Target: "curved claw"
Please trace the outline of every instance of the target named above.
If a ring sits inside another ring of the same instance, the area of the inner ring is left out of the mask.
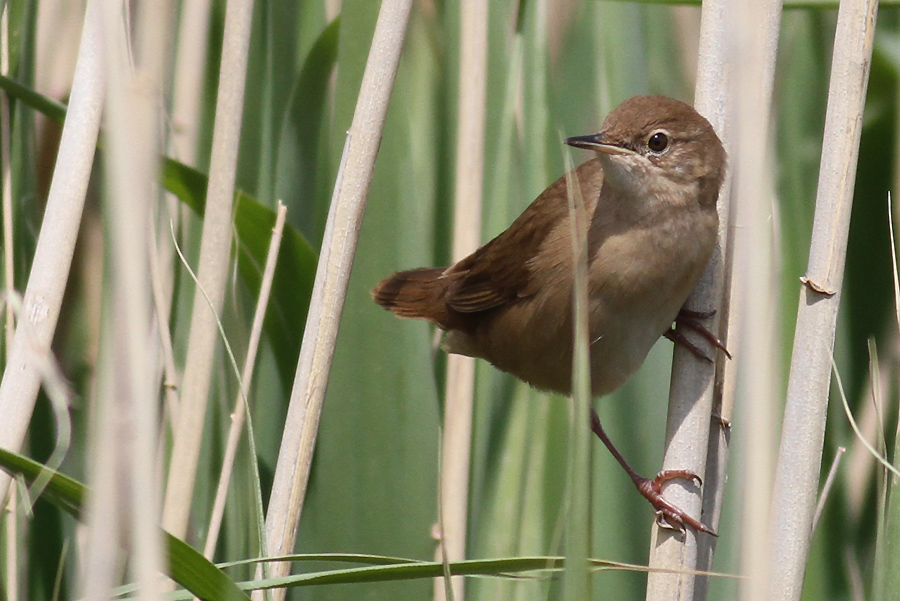
[[[658,473],[655,481],[661,485],[673,480],[681,479],[694,481],[698,486],[702,486],[703,482],[701,477],[694,473],[688,470],[663,470]]]
[[[689,526],[696,531],[718,536],[716,533],[669,501],[662,496],[662,487],[666,482],[676,479],[686,479],[701,483],[700,477],[693,473],[685,470],[669,470],[661,472],[655,479],[641,478],[634,480],[638,490],[652,505],[657,515],[657,522],[660,526],[685,532],[685,526]]]
[[[680,345],[686,348],[696,357],[702,361],[713,363],[713,360],[701,349],[682,334],[680,330],[678,330],[673,327],[662,335],[675,344]]]
[[[680,326],[691,329],[699,334],[705,339],[714,347],[722,351],[728,359],[732,359],[732,356],[723,343],[702,324],[698,320],[710,318],[715,315],[715,311],[699,312],[685,309],[681,309],[675,319],[676,326]],[[689,341],[674,327],[668,331],[663,335],[675,343],[684,346],[700,359],[712,362],[701,349]]]

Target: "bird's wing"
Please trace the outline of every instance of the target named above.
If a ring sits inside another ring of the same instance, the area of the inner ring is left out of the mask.
[[[568,217],[568,190],[565,175],[548,187],[513,223],[508,229],[467,257],[449,268],[444,275],[456,279],[447,287],[446,300],[451,308],[464,314],[488,310],[520,298],[531,296],[537,291],[530,273],[533,258],[537,255],[548,234]],[[602,172],[598,159],[593,159],[578,167],[575,172],[584,194],[599,194]]]

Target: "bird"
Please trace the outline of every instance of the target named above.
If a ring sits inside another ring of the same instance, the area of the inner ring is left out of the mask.
[[[373,300],[399,317],[427,320],[444,331],[442,346],[446,352],[479,358],[539,389],[567,395],[572,394],[574,257],[569,219],[569,185],[577,186],[588,219],[587,239],[591,396],[600,397],[618,389],[640,368],[652,346],[662,335],[686,346],[701,359],[711,360],[673,324],[698,331],[717,348],[728,351],[699,321],[715,312],[689,312],[683,305],[699,280],[715,248],[719,224],[717,202],[727,167],[726,150],[710,123],[687,103],[663,96],[645,95],[626,99],[607,116],[597,134],[566,138],[568,146],[595,152],[594,156],[548,186],[504,232],[449,267],[427,267],[401,271],[381,281],[372,292]],[[591,427],[656,511],[660,524],[684,530],[685,524],[700,532],[716,533],[662,497],[662,486],[671,479],[687,478],[702,483],[699,477],[687,470],[666,470],[651,480],[636,473],[613,445],[592,405]]]

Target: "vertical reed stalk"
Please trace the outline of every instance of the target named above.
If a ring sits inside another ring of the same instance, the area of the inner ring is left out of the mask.
[[[237,396],[232,414],[232,421],[225,448],[222,468],[211,513],[210,524],[204,549],[204,556],[212,561],[218,539],[230,482],[241,434],[250,406],[245,402],[248,398],[258,350],[262,334],[263,323],[270,296],[278,256],[284,228],[287,208],[279,202],[276,214],[276,220],[264,270],[250,333],[250,337],[240,382],[241,390]]]
[[[230,259],[232,210],[237,159],[240,137],[253,4],[253,0],[228,0],[226,8],[225,25],[221,65],[203,229],[187,352],[180,401],[178,421],[175,425],[173,447],[163,510],[163,527],[173,535],[181,537],[186,535],[205,420],[215,347],[218,332],[215,315],[222,306]]]
[[[698,474],[707,474],[706,464],[709,441],[716,365],[700,361],[685,349],[676,346],[674,351],[663,469],[686,469]],[[695,103],[697,110],[709,120],[729,150],[727,103],[728,70],[722,59],[728,43],[725,27],[730,3],[725,0],[704,2],[701,24],[698,73]],[[682,534],[653,525],[649,567],[676,570],[672,572],[651,572],[648,576],[647,601],[693,599],[695,577],[684,572],[696,569],[698,557],[697,533],[689,530]],[[686,308],[702,311],[715,309],[718,313],[705,324],[712,333],[721,332],[720,323],[727,323],[727,308],[721,306],[725,281],[725,253],[730,200],[728,176],[719,197],[719,236],[713,255],[700,281],[685,304]],[[701,515],[702,499],[696,488],[675,483],[665,489],[666,498],[690,514],[708,522],[708,516]]]
[[[722,334],[729,325],[731,295],[726,293],[730,283],[733,261],[745,258],[765,271],[769,264],[743,255],[736,260],[731,254],[731,203],[749,203],[760,210],[745,217],[757,227],[766,228],[768,212],[748,186],[764,180],[764,157],[780,17],[780,2],[744,3],[736,8],[724,2],[704,2],[695,106],[714,125],[729,151],[731,167],[746,175],[732,199],[731,175],[726,180],[719,198],[720,227],[718,247],[703,278],[685,306],[701,310],[716,309],[718,313],[709,325],[724,340],[735,340]],[[734,390],[725,378],[734,372],[720,362],[717,368],[693,360],[685,350],[676,347],[664,469],[691,469],[704,475],[702,519],[716,531],[719,527],[730,436],[726,424],[732,415],[730,398],[723,403],[723,390]],[[711,570],[715,541],[713,537],[688,535],[684,539],[663,533],[658,526],[654,528],[654,545],[651,554],[651,566],[683,570]],[[683,574],[651,574],[647,599],[705,599],[708,583],[707,578]],[[700,512],[699,499],[686,490],[673,487],[672,496],[681,507]],[[731,348],[739,361],[758,353]],[[729,78],[729,69],[742,73],[740,80]],[[731,111],[737,111],[737,122],[732,126]],[[766,248],[764,232],[757,243]],[[733,88],[740,85],[748,88],[735,93]],[[709,419],[714,412],[722,419]],[[764,271],[757,280],[767,278]]]
[[[870,68],[878,1],[874,0],[843,0],[840,5],[836,31],[812,238],[806,275],[802,278],[779,456],[776,471],[769,526],[772,543],[769,555],[769,584],[766,598],[773,601],[792,601],[800,599],[812,532],[811,527],[817,496],[830,384],[836,321],[840,301],[864,105]]]
[[[175,125],[171,142],[175,158],[195,167],[198,147],[203,95],[203,77],[207,62],[206,56],[208,45],[210,20],[211,0],[190,0],[183,3],[177,38],[178,51],[175,55],[172,107],[172,118]]]
[[[151,330],[151,301],[149,259],[150,209],[159,198],[155,179],[158,170],[160,118],[166,42],[171,14],[169,2],[141,3],[135,19],[135,47],[132,53],[127,38],[126,3],[106,2],[103,14],[103,42],[107,77],[106,132],[109,151],[105,153],[108,192],[104,205],[110,253],[103,327],[103,349],[99,371],[99,393],[94,405],[90,453],[91,484],[98,493],[90,497],[88,508],[87,556],[82,570],[82,586],[89,598],[104,598],[117,583],[118,574],[108,561],[117,552],[109,540],[124,540],[131,552],[130,578],[139,585],[139,599],[159,599],[161,595],[162,543],[159,528],[160,480],[156,470],[157,424],[157,398],[154,387],[158,348]]]
[[[484,0],[463,0],[460,4],[461,13],[458,124],[454,220],[453,261],[460,260],[475,250],[480,243],[484,157],[488,46],[488,2]],[[446,561],[465,560],[472,427],[475,362],[471,357],[449,354],[448,359],[439,502],[441,507],[441,544],[438,550],[439,561],[442,549],[446,551]],[[455,576],[452,580],[454,600],[464,600],[464,578]],[[435,581],[435,601],[442,601],[445,597],[444,583]]]
[[[9,293],[15,289],[14,273],[14,252],[12,187],[11,174],[10,139],[11,135],[9,98],[5,91],[0,91],[0,178],[2,185],[0,201],[2,206],[3,256],[4,289]],[[15,495],[10,496],[8,504],[4,501],[4,496],[0,495],[0,514],[2,514],[0,528],[5,527],[6,537],[5,556],[5,577],[7,585],[5,590],[10,601],[19,601],[19,568],[20,564],[19,543],[18,506]],[[3,6],[0,16],[0,72],[4,76],[9,76],[9,15],[10,7],[8,3]],[[6,350],[12,347],[15,331],[15,317],[11,306],[7,305],[4,317],[4,343]]]
[[[735,413],[744,438],[754,451],[742,454],[743,494],[740,544],[742,573],[750,579],[742,582],[740,591],[743,599],[764,598],[766,552],[769,548],[766,533],[766,517],[775,455],[777,378],[778,341],[775,329],[778,295],[758,294],[759,290],[776,289],[777,277],[773,221],[774,197],[770,168],[768,128],[781,7],[779,2],[746,2],[739,6],[730,28],[732,41],[731,60],[735,73],[741,73],[734,83],[735,180],[732,222],[733,247],[730,338],[737,358],[726,372],[726,389],[740,391],[739,404]],[[732,398],[723,404],[724,418],[731,419]]]
[[[565,547],[566,563],[563,579],[563,598],[567,601],[580,601],[590,597],[591,584],[587,561],[590,545],[590,489],[589,478],[590,472],[591,432],[587,426],[591,415],[590,326],[588,319],[588,218],[579,186],[571,165],[567,165],[568,212],[573,258],[573,364],[571,407],[568,439],[567,472]]]
[[[329,212],[297,369],[276,469],[266,522],[269,555],[283,555],[293,551],[298,523],[301,515],[324,396],[352,264],[390,97],[398,67],[412,4],[412,0],[384,0],[381,6],[359,94]],[[289,563],[279,562],[271,566],[271,575],[276,577],[288,573]],[[278,590],[275,597],[282,599],[285,591]]]
[[[90,0],[87,7],[69,104],[38,242],[23,300],[23,309],[12,346],[9,350],[0,390],[0,447],[13,451],[20,451],[30,421],[41,380],[41,375],[38,358],[49,354],[67,282],[95,151],[99,129],[104,90],[104,80],[101,55],[99,1]],[[11,476],[0,470],[0,499],[6,498]]]

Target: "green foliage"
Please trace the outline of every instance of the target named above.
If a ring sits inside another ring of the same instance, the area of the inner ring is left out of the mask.
[[[199,598],[209,601],[250,601],[248,597],[222,572],[191,547],[180,540],[162,531],[159,535],[164,538],[167,551],[169,569],[167,573],[174,581]],[[28,483],[38,482],[43,498],[51,501],[61,509],[76,518],[80,516],[85,494],[85,487],[75,480],[58,473],[49,472],[45,467],[25,457],[0,449],[0,466],[9,473],[22,475]]]
[[[379,280],[397,270],[450,262],[459,62],[459,0],[415,3],[359,241],[317,441],[316,457],[296,548],[313,558],[295,563],[292,599],[428,598],[442,565],[433,562],[444,364],[431,327],[423,323],[399,321],[373,304],[368,293]],[[276,199],[288,205],[288,221],[265,325],[265,344],[250,397],[259,457],[241,447],[216,560],[239,561],[257,558],[250,462],[259,462],[266,500],[300,345],[331,193],[373,35],[379,2],[344,0],[340,17],[330,20],[323,1],[256,2],[234,220],[235,280],[223,316],[227,335],[240,356],[268,247]],[[690,60],[682,61],[696,12],[681,13],[677,22],[671,7],[625,2],[543,3],[506,0],[490,3],[483,240],[500,233],[544,187],[563,173],[566,161],[560,138],[595,131],[609,109],[633,94],[660,93],[691,100]],[[471,573],[496,574],[546,566],[564,550],[571,406],[478,364],[471,466],[468,554]],[[786,382],[799,286],[807,261],[835,18],[834,10],[791,10],[783,14],[771,148],[778,193],[771,217],[778,236],[779,286],[764,293],[778,308],[782,356],[779,390]],[[866,341],[873,336],[883,348],[893,348],[897,336],[890,299],[890,251],[883,202],[895,179],[899,18],[890,3],[882,8],[863,137],[836,357],[855,413],[864,410],[869,373]],[[871,472],[861,502],[850,494],[845,463],[815,536],[807,576],[806,599],[849,599],[859,573],[867,597],[890,599],[895,587],[899,511],[890,480]],[[47,167],[55,153],[49,129],[36,130],[34,111],[62,123],[65,105],[35,91],[36,3],[11,2],[11,75],[0,82],[11,98],[17,285],[22,288],[38,231]],[[600,444],[594,442],[584,466],[589,470],[590,556],[606,560],[646,565],[652,513]],[[652,475],[661,465],[671,347],[664,340],[654,349],[640,373],[614,396],[594,401],[612,438],[640,472]],[[55,349],[76,390],[74,442],[62,471],[78,476],[87,472],[86,418],[94,390],[93,355],[92,257],[85,247],[77,260]],[[737,411],[733,455],[715,570],[735,574],[739,565],[742,464],[757,449],[742,433],[740,415]],[[160,183],[195,214],[176,233],[193,261],[208,181],[203,172],[166,157],[162,164]],[[199,481],[217,479],[235,386],[230,368],[222,362],[205,431]],[[554,574],[533,578],[469,578],[467,599],[561,599],[562,587]],[[197,578],[213,578],[234,593],[235,583],[181,542],[168,537],[174,577],[195,594],[217,599]],[[643,599],[645,574],[625,569],[592,572],[594,598]],[[180,266],[171,266],[176,288],[170,323],[178,360],[183,361],[191,287]],[[83,488],[72,479],[56,473],[44,496],[77,515]],[[324,553],[403,557],[411,564],[333,569]],[[841,411],[830,415],[825,455],[827,465],[838,446],[852,446],[855,439]],[[204,540],[213,493],[198,485],[189,543]],[[214,3],[207,80],[216,78],[224,3]],[[23,570],[56,574],[61,557],[25,556]],[[709,599],[735,599],[739,581],[713,578]],[[885,412],[888,449],[895,445],[896,389]],[[34,475],[38,466],[0,450],[3,465]],[[202,85],[203,120],[213,115],[216,91]],[[55,530],[70,540],[69,554],[77,553],[71,520]],[[228,573],[251,576],[251,567],[243,563]],[[201,158],[210,142],[209,131],[198,143]],[[547,17],[536,12],[547,3],[553,8]],[[896,379],[896,360],[885,369]]]

